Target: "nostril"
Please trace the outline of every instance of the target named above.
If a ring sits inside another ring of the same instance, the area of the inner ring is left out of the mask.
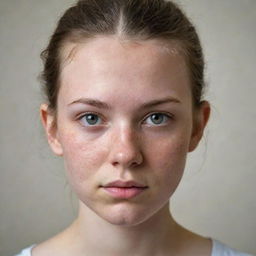
[[[127,167],[134,168],[142,164],[143,160],[143,158],[141,154],[136,154],[138,155],[135,155],[129,159],[127,156],[127,158],[121,157],[122,158],[115,157],[115,159],[111,159],[114,161],[112,161],[112,165],[116,167],[120,165],[121,166],[127,168]]]
[[[131,167],[135,167],[139,165],[140,164],[136,162],[132,162],[131,165]]]
[[[119,166],[119,165],[125,168],[129,167],[133,167],[133,168],[139,165],[143,162],[142,152],[140,151],[140,147],[130,138],[131,139],[126,138],[126,140],[120,140],[113,144],[112,142],[112,147],[110,151],[109,158],[110,161],[113,166]]]
[[[118,164],[118,162],[113,162],[112,164],[113,166],[117,166]]]

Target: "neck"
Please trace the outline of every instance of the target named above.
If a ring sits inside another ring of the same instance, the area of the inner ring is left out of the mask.
[[[101,218],[83,204],[80,202],[78,217],[72,226],[73,233],[75,237],[77,246],[80,248],[79,250],[87,255],[102,255],[106,256],[121,255],[123,256],[134,255],[146,256],[151,255],[166,255],[168,250],[168,254],[174,250],[177,239],[178,225],[173,219],[169,210],[169,203],[143,223],[133,226],[126,226],[114,225]]]

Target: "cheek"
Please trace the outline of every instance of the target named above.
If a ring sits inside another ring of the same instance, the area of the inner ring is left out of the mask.
[[[188,151],[189,141],[188,137],[184,134],[177,134],[172,136],[166,137],[159,139],[158,137],[157,143],[154,143],[154,145],[151,141],[147,148],[148,161],[151,161],[151,164],[156,164],[156,170],[157,168],[158,170],[157,166],[161,167],[160,169],[164,170],[169,167],[173,167],[177,166],[178,167],[180,163],[183,163],[186,158],[187,153]]]
[[[75,186],[79,184],[84,183],[91,181],[95,174],[95,170],[99,169],[101,165],[106,157],[106,151],[103,144],[95,141],[90,140],[82,135],[78,135],[77,133],[67,132],[63,132],[61,138],[62,145],[63,151],[63,155],[65,166],[70,182]]]
[[[163,141],[159,141],[159,143],[153,147],[151,149],[148,153],[151,168],[155,173],[154,177],[155,177],[154,184],[158,187],[160,186],[164,192],[165,195],[169,194],[170,196],[174,192],[178,185],[182,177],[184,171],[187,153],[188,147],[188,141],[186,136],[175,137],[171,137]]]

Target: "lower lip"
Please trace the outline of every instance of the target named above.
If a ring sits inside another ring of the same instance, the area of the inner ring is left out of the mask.
[[[105,191],[106,191],[112,196],[115,198],[119,198],[126,199],[132,198],[142,193],[146,188],[147,187],[141,188],[143,187],[133,187],[129,188],[115,187],[103,187]]]

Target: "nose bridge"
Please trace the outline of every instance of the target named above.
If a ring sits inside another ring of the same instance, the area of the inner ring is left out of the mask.
[[[124,167],[128,167],[137,165],[141,163],[142,161],[142,154],[140,146],[138,132],[135,127],[134,127],[130,124],[123,124],[113,130],[112,138],[113,138],[111,145],[111,163],[116,166],[116,165],[120,165]]]
[[[132,144],[135,139],[136,133],[135,129],[133,128],[131,124],[122,124],[124,125],[120,125],[120,127],[118,129],[117,134],[116,132],[117,137],[116,139],[120,141],[120,142],[125,144],[128,143]]]

